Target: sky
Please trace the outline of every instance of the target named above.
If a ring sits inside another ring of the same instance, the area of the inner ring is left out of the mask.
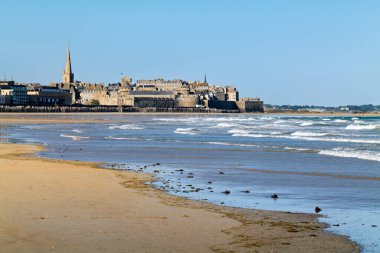
[[[0,0],[0,79],[11,78],[18,82],[37,82],[43,84],[60,81],[65,62],[66,46],[70,45],[72,65],[76,80],[97,83],[107,83],[118,82],[123,74],[132,77],[133,81],[154,78],[194,80],[203,80],[206,72],[209,84],[236,85],[242,97],[260,97],[265,103],[274,104],[323,105],[380,104],[380,1],[374,0],[179,0],[62,0],[58,1],[28,0]]]

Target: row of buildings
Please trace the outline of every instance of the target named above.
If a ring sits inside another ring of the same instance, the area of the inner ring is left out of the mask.
[[[58,106],[83,105],[89,106],[93,105],[146,108],[148,107],[161,108],[211,108],[223,110],[238,110],[241,112],[263,111],[263,102],[257,98],[251,98],[239,99],[239,93],[235,86],[231,86],[209,85],[205,76],[204,81],[193,81],[156,79],[150,80],[139,80],[133,83],[131,78],[127,76],[123,77],[118,83],[102,84],[92,84],[74,80],[74,73],[72,73],[70,51],[67,47],[65,67],[62,74],[62,82],[58,83],[51,83],[47,86],[32,83],[28,84],[18,84],[13,81],[0,81],[0,104],[10,105]]]

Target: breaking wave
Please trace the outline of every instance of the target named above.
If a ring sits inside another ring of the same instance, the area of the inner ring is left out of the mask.
[[[236,143],[222,142],[205,142],[203,143],[215,145],[232,146],[249,147],[260,147],[259,145],[249,144]]]
[[[134,137],[119,137],[107,136],[109,137],[104,137],[104,139],[115,140],[140,140],[140,138]]]
[[[249,134],[250,132],[251,131],[240,129],[232,129],[228,131],[228,133],[237,134],[243,134],[241,135],[245,134]]]
[[[288,147],[284,147],[283,149],[288,151],[303,152],[316,152],[315,150],[304,148],[300,148]]]
[[[379,127],[377,126],[379,125],[361,125],[352,124],[348,125],[345,129],[350,130],[373,130]]]
[[[344,123],[349,122],[347,120],[337,119],[335,120],[334,121],[334,122],[339,123]]]
[[[115,129],[130,130],[140,130],[144,128],[138,126],[129,124],[124,124],[126,125],[114,126],[110,126],[109,129]]]
[[[306,132],[299,131],[292,133],[291,136],[298,136],[311,137],[315,137],[324,136],[328,135],[328,133],[324,133],[310,132]]]
[[[380,153],[375,152],[371,151],[356,150],[347,148],[335,148],[331,150],[323,150],[319,152],[319,154],[324,155],[339,157],[351,158],[364,159],[364,160],[379,161],[380,163]]]
[[[174,132],[174,133],[188,135],[195,135],[198,130],[197,130],[193,128],[177,128]]]
[[[215,126],[212,127],[215,128],[225,128],[234,127],[237,125],[233,123],[219,123]]]
[[[329,134],[328,133],[324,133],[302,132],[296,132],[290,135],[272,135],[252,133],[248,131],[236,129],[237,130],[231,130],[227,132],[232,133],[233,138],[234,137],[240,137],[263,138],[280,138],[291,139],[311,141],[333,142],[352,143],[378,144],[380,144],[380,139],[353,139],[345,138],[323,137]]]
[[[70,138],[75,141],[77,141],[85,139],[89,139],[89,137],[85,136],[77,136],[62,134],[59,136],[66,138]]]

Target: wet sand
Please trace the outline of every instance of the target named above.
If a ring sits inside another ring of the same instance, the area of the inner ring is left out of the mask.
[[[218,206],[203,202],[193,201],[169,195],[144,184],[155,179],[145,174],[99,169],[95,163],[70,162],[35,157],[31,154],[43,148],[39,146],[11,144],[0,144],[0,249],[5,252],[359,252],[359,248],[345,237],[328,234],[323,231],[324,224],[316,222],[316,215],[251,210]]]

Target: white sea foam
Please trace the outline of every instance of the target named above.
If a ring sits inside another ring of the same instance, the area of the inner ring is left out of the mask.
[[[321,120],[326,121],[330,121],[332,119],[328,118],[324,118]]]
[[[280,135],[284,133],[280,132],[272,132],[269,134],[274,135]]]
[[[195,135],[197,131],[196,129],[192,128],[177,128],[174,132],[174,133],[188,135]]]
[[[215,128],[225,128],[234,127],[237,125],[233,123],[219,123],[215,126],[212,127]]]
[[[334,121],[334,122],[339,123],[344,123],[349,122],[347,120],[337,119],[335,120]]]
[[[301,148],[287,147],[282,148],[285,150],[294,151],[313,151],[311,149]]]
[[[271,137],[273,136],[260,134],[246,133],[237,133],[232,135],[234,137],[247,137],[258,138]]]
[[[144,128],[138,126],[129,124],[124,124],[126,125],[114,126],[110,126],[109,129],[115,129],[130,130],[140,130]]]
[[[338,138],[329,137],[317,136],[313,136],[291,135],[277,135],[255,134],[251,133],[247,132],[249,133],[236,133],[231,136],[237,137],[241,137],[262,138],[280,138],[293,139],[311,141],[333,142],[352,143],[356,143],[375,144],[380,144],[380,139],[360,139]]]
[[[310,126],[315,124],[312,122],[304,122],[299,125],[301,126]]]
[[[204,143],[216,145],[230,146],[234,146],[249,147],[259,147],[258,145],[250,144],[235,143],[223,142],[206,142]]]
[[[77,141],[85,139],[89,139],[89,137],[85,136],[76,136],[70,135],[62,134],[59,136],[67,138],[71,138],[72,140]]]
[[[82,131],[78,129],[74,129],[70,131],[77,133],[82,133]]]
[[[310,137],[315,137],[324,136],[328,135],[328,133],[324,133],[310,132],[306,132],[298,131],[291,134],[293,136]]]
[[[352,124],[348,125],[345,129],[350,130],[371,130],[375,129],[379,127],[378,125],[371,125],[373,124],[367,125],[363,125]]]
[[[331,150],[323,150],[319,152],[319,154],[324,155],[339,157],[354,158],[367,160],[378,161],[380,162],[380,153],[375,152],[366,150],[367,151],[361,150],[357,150],[346,148],[335,148]]]
[[[139,140],[139,138],[133,137],[119,137],[107,136],[109,137],[104,137],[105,139],[116,140]]]
[[[312,141],[316,141],[331,142],[336,142],[353,143],[358,143],[375,144],[380,144],[380,139],[376,140],[358,139],[338,138],[320,138],[310,137],[306,137],[304,138],[298,138],[300,139]]]
[[[236,129],[232,129],[228,131],[228,133],[237,134],[248,134],[251,132],[243,129],[235,128]]]

